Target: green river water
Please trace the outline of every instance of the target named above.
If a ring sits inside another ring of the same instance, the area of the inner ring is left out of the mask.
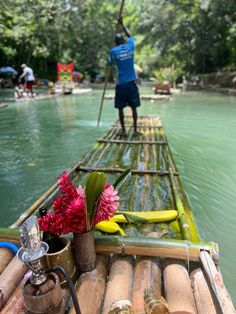
[[[172,98],[171,102],[161,101],[143,101],[138,114],[156,114],[160,115],[176,163],[180,173],[182,182],[189,200],[202,240],[218,242],[220,247],[220,265],[226,286],[236,305],[236,280],[235,269],[236,251],[235,247],[236,229],[236,164],[235,160],[236,152],[236,97],[232,97],[214,93],[192,92],[186,92]],[[104,135],[109,127],[117,117],[117,113],[113,106],[112,100],[105,100],[100,127],[96,127],[101,94],[101,90],[95,88],[92,92],[75,96],[67,96],[49,100],[9,103],[8,107],[0,110],[0,227],[8,226],[44,192],[55,182],[57,177],[64,169],[68,169],[78,161],[95,143],[96,138]],[[7,92],[0,91],[0,100],[9,96]],[[146,87],[145,92],[152,93],[151,88]]]

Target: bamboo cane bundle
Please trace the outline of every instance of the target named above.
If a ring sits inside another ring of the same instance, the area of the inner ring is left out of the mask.
[[[104,302],[102,310],[102,314],[115,313],[111,310],[116,308],[116,303],[118,307],[122,301],[124,305],[130,307],[131,301],[132,288],[133,276],[133,266],[134,262],[133,257],[112,256],[113,258],[109,275],[109,278],[106,291],[105,296]]]
[[[14,255],[14,254],[10,249],[6,248],[0,248],[0,274],[4,271],[6,267],[12,259]]]
[[[85,273],[81,275],[77,283],[76,292],[78,298],[80,309],[82,314],[95,314],[100,313],[100,309],[101,307],[105,289],[105,285],[107,273],[108,265],[108,256],[104,256],[98,255],[96,263],[96,269],[90,272]],[[69,313],[71,314],[75,314],[75,310],[73,306]],[[92,300],[92,302],[88,302],[88,300]]]
[[[4,306],[11,296],[13,292],[19,284],[27,270],[27,267],[15,256],[5,269],[3,273],[0,276],[0,290],[2,290],[3,294],[3,299],[2,306]]]
[[[169,314],[197,314],[197,312],[193,295],[190,281],[188,273],[186,269],[183,264],[177,261],[169,261],[169,264],[165,267],[163,275],[164,277],[164,286],[166,299],[168,303],[169,309]]]
[[[199,268],[198,268],[191,273],[190,277],[192,284],[194,295],[195,300],[198,313],[204,313],[217,314],[213,299],[212,300],[212,295],[204,275],[201,269]]]
[[[157,296],[161,296],[161,270],[157,259],[153,258],[144,257],[137,259],[134,271],[134,278],[132,294],[132,309],[135,314],[145,314],[144,301],[143,295],[145,289],[150,288],[154,290]]]

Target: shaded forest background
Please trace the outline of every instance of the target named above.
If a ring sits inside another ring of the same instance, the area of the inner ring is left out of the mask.
[[[26,63],[33,67],[38,77],[44,77],[55,78],[56,66],[57,62],[67,63],[73,61],[77,69],[88,75],[103,73],[114,33],[116,19],[119,9],[120,1],[114,0],[1,0],[0,7],[0,66],[9,65],[19,67],[21,63]],[[137,46],[135,58],[135,62],[142,67],[147,76],[152,76],[153,71],[158,68],[174,65],[178,74],[209,73],[224,69],[231,70],[236,69],[236,0],[126,0],[124,15],[124,21],[135,37]]]

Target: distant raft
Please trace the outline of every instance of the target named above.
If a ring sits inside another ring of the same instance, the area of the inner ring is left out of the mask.
[[[171,98],[171,96],[169,95],[163,95],[147,94],[141,94],[140,97],[140,99],[145,100],[170,100]],[[109,94],[104,96],[105,99],[111,99],[111,100],[115,98],[114,94]]]

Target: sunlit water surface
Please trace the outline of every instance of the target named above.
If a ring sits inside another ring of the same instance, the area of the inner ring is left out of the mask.
[[[162,101],[151,102],[146,100],[139,109],[139,114],[157,114],[161,117],[172,151],[175,160],[199,230],[203,240],[218,242],[220,247],[220,264],[225,283],[236,305],[236,280],[235,269],[236,251],[235,247],[236,237],[236,164],[235,160],[236,152],[236,98],[218,94],[193,92],[187,92],[173,98],[170,102]],[[104,134],[117,117],[117,113],[114,108],[111,100],[105,100],[100,127],[96,127],[101,94],[101,90],[94,89],[91,93],[75,96],[67,96],[50,100],[9,103],[7,108],[0,109],[0,192],[1,196],[0,211],[0,226],[8,226],[44,192],[54,183],[56,178],[63,169],[68,169],[73,165],[94,145],[96,138]],[[141,90],[150,93],[152,88],[142,87]],[[6,92],[0,95],[0,100],[8,96]]]

